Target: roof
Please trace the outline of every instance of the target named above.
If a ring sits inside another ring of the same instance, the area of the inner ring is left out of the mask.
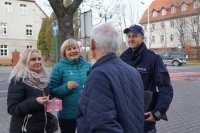
[[[174,18],[184,16],[188,16],[197,12],[197,9],[195,9],[193,8],[193,4],[195,0],[155,0],[150,4],[149,9],[150,15],[149,20],[150,22],[154,21],[158,21],[166,19]],[[141,20],[140,21],[141,24],[143,24],[147,23],[148,19],[148,8],[144,13],[144,15],[143,15]],[[188,7],[186,11],[181,11],[181,5],[184,3],[188,5]],[[172,6],[176,7],[176,13],[171,14],[171,8]],[[165,8],[167,11],[166,15],[162,15],[161,12],[162,8]],[[151,15],[153,10],[157,11],[157,15],[158,16],[154,17]],[[198,10],[199,11],[200,11],[200,9]]]

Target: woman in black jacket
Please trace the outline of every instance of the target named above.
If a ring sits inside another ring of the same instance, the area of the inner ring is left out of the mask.
[[[26,50],[22,56],[21,57],[18,63],[13,69],[10,76],[10,82],[8,90],[7,103],[8,107],[7,109],[9,114],[12,115],[11,120],[9,133],[53,133],[49,120],[49,115],[50,114],[46,113],[45,106],[49,98],[49,94],[48,77],[47,73],[44,68],[41,53],[37,50]]]

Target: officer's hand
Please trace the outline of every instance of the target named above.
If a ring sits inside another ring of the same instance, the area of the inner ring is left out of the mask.
[[[153,116],[151,112],[147,112],[143,115],[145,115],[145,121],[150,122],[156,122],[156,121]]]
[[[67,84],[67,85],[70,91],[71,90],[72,90],[78,86],[78,83],[74,81],[69,81]]]

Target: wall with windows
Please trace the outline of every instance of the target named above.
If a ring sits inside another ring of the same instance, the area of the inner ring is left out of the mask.
[[[198,0],[191,0],[189,3],[187,0],[183,1],[177,0],[172,1],[170,0],[165,0],[165,2],[157,0],[154,0],[150,6],[149,8],[150,28],[150,48],[155,49],[178,49],[178,45],[181,41],[185,44],[192,47],[195,47],[196,43],[195,45],[194,35],[197,35],[196,30],[197,31],[198,22],[200,22],[200,18],[199,16],[199,21],[197,15],[200,11],[200,1]],[[147,12],[146,10],[140,22],[143,27],[144,27],[145,35],[148,35],[148,28],[147,19],[148,17]],[[191,29],[195,30],[193,31]]]
[[[187,17],[181,18],[167,20],[163,21],[159,21],[150,23],[150,42],[151,48],[162,48],[173,47],[177,47],[180,42],[180,39],[181,29],[183,30],[184,34],[184,36],[183,41],[192,45],[195,46],[195,41],[191,33],[192,33],[191,28],[195,27],[194,28],[194,30],[198,27],[194,26],[197,24],[197,17],[195,16],[191,16]],[[145,33],[146,36],[148,33],[148,29],[143,25]],[[184,27],[182,28],[180,27],[181,24]],[[146,26],[147,28],[147,23]]]
[[[16,50],[22,53],[25,49],[30,48],[37,48],[37,43],[39,31],[41,27],[42,21],[42,19],[46,17],[46,14],[40,9],[36,3],[32,1],[14,0],[0,0],[0,63],[5,62],[6,59],[8,61],[6,62],[11,62],[12,56],[12,52]]]

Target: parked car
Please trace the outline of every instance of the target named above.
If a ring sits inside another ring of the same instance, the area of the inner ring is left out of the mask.
[[[168,52],[164,52],[161,54],[161,58],[162,58],[164,63],[167,65],[181,66],[182,64],[186,64],[186,63],[188,59],[188,54],[187,56],[184,52],[180,51],[181,52],[177,51],[166,51]]]

